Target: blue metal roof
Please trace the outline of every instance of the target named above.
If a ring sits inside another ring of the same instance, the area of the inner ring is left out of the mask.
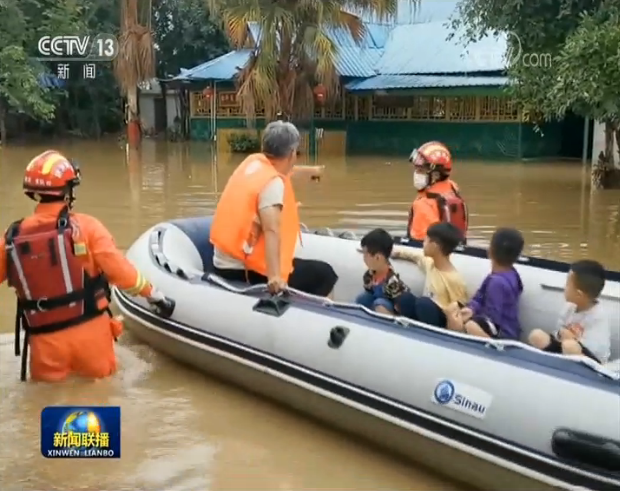
[[[356,42],[348,29],[342,28],[329,28],[326,30],[329,37],[338,47],[375,48],[383,48],[387,40],[391,26],[371,23],[365,23],[365,31],[361,39]],[[258,42],[260,37],[260,24],[256,22],[248,22],[248,28],[251,35],[255,42]]]
[[[336,61],[336,69],[339,75],[343,77],[350,77],[357,78],[372,77],[378,73],[373,69],[380,59],[383,53],[383,49],[351,47],[339,47],[337,52]]]
[[[328,35],[338,47],[336,59],[336,69],[340,76],[358,78],[370,77],[376,74],[374,67],[378,62],[383,52],[380,48],[384,46],[389,34],[389,26],[374,24],[367,24],[363,38],[358,43],[354,40],[349,31],[345,29],[328,29]],[[252,49],[243,49],[234,51],[215,59],[188,70],[181,70],[181,73],[172,79],[178,80],[232,80],[237,73],[249,61]],[[255,22],[249,22],[248,29],[255,42],[260,39],[260,25]]]
[[[466,45],[460,40],[464,39],[462,33],[457,32],[453,38],[448,41],[448,37],[452,32],[451,27],[443,21],[436,22],[397,26],[392,30],[385,48],[385,53],[375,68],[379,74],[425,74],[503,71],[506,67],[505,55],[507,51],[506,34],[495,37],[488,36],[477,42]]]
[[[502,35],[496,37],[488,36],[476,43],[464,44],[464,36],[458,32],[449,40],[452,30],[445,20],[431,22],[392,26],[374,23],[365,23],[366,28],[363,38],[357,43],[347,29],[328,29],[327,34],[337,46],[336,69],[340,76],[359,79],[373,77],[366,86],[363,81],[350,84],[349,90],[373,90],[422,87],[452,87],[460,85],[504,85],[504,77],[419,77],[425,75],[454,74],[468,74],[480,72],[502,72],[506,67],[507,37]],[[189,70],[182,70],[175,80],[232,80],[241,68],[245,66],[253,52],[250,48],[234,51]],[[255,41],[260,38],[260,24],[248,22],[248,28]],[[450,9],[454,9],[456,2],[452,2]],[[384,77],[388,75],[395,75],[400,77]],[[416,77],[402,77],[415,74]]]
[[[384,48],[388,39],[391,28],[390,26],[380,24],[372,23],[366,23],[365,25],[368,33],[372,39],[375,48]]]
[[[418,4],[414,7],[412,0],[398,0],[397,5],[396,15],[391,18],[384,19],[380,19],[376,16],[363,13],[354,9],[346,9],[350,12],[360,16],[365,22],[376,22],[390,25],[409,24],[442,20],[446,20],[454,13],[460,0],[420,0]]]
[[[328,28],[326,31],[329,38],[339,47],[374,48],[383,48],[389,32],[390,27],[377,24],[368,24],[370,23],[364,25],[365,29],[361,39],[357,41],[355,40],[348,29],[344,28]]]
[[[421,88],[439,88],[475,86],[505,86],[508,82],[508,77],[469,76],[457,75],[445,76],[419,75],[379,75],[363,80],[352,81],[346,85],[346,90],[353,92],[387,90]]]
[[[251,48],[231,52],[189,70],[182,70],[180,75],[174,76],[173,80],[190,81],[204,81],[208,80],[223,81],[232,81],[240,69],[244,67],[249,60],[252,52]],[[376,75],[373,67],[381,57],[382,50],[373,48],[343,47],[338,49],[336,60],[336,69],[340,76],[344,77],[361,78],[370,77]]]
[[[194,81],[212,80],[219,81],[227,81],[232,80],[235,76],[246,64],[249,60],[253,49],[242,49],[233,51],[188,70],[181,69],[181,73],[173,78],[173,80]]]

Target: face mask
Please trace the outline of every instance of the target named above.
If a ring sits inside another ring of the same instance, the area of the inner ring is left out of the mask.
[[[427,187],[428,186],[428,182],[429,176],[425,174],[414,173],[413,178],[413,182],[414,188],[420,191]]]

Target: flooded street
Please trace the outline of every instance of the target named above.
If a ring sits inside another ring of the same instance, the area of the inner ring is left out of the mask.
[[[271,489],[382,489],[450,490],[465,489],[449,480],[412,467],[278,407],[185,368],[125,336],[117,348],[122,370],[113,378],[95,383],[75,381],[55,386],[19,382],[19,359],[13,356],[14,297],[7,287],[0,288],[0,458],[0,489],[8,491],[65,490],[154,490],[183,491]],[[620,270],[620,191],[589,193],[589,176],[578,163],[481,163],[456,161],[454,176],[467,200],[470,212],[472,242],[486,242],[496,226],[512,226],[523,230],[528,254],[568,261],[588,257],[601,261],[609,269]],[[170,144],[145,141],[140,152],[128,156],[116,142],[56,145],[56,149],[79,161],[84,181],[77,191],[77,210],[97,216],[112,232],[121,248],[126,249],[144,229],[162,220],[187,216],[211,214],[226,180],[242,156],[222,156],[214,160],[208,144]],[[380,226],[399,233],[404,232],[409,205],[414,196],[410,168],[404,155],[401,161],[379,158],[325,158],[317,163],[327,166],[323,181],[295,183],[303,221],[310,227],[322,227],[359,232]],[[122,459],[102,461],[45,460],[39,451],[39,418],[42,407],[56,404],[105,404],[122,406]],[[21,181],[26,163],[45,147],[0,148],[0,203],[3,228],[30,212],[34,204],[22,194]]]

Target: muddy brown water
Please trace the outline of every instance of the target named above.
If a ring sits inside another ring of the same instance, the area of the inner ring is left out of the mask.
[[[96,383],[73,381],[58,385],[23,384],[18,381],[18,359],[13,356],[12,337],[14,306],[11,292],[2,286],[0,296],[0,382],[0,488],[4,491],[85,489],[196,491],[234,489],[378,489],[455,490],[464,488],[453,483],[452,476],[440,476],[415,468],[283,409],[187,369],[126,336],[117,348],[122,368],[114,378]],[[611,269],[620,269],[620,192],[589,193],[587,172],[577,163],[524,164],[456,162],[455,176],[468,200],[474,241],[485,242],[497,225],[517,226],[524,232],[529,254],[569,261],[577,258],[594,257]],[[145,228],[164,219],[212,213],[218,196],[239,157],[224,156],[214,159],[207,144],[169,144],[146,141],[140,151],[129,155],[116,142],[60,144],[55,146],[80,161],[84,182],[78,191],[78,210],[98,216],[112,231],[120,248],[126,248]],[[325,177],[320,183],[296,182],[297,196],[302,203],[302,219],[308,226],[360,232],[379,226],[401,232],[406,224],[407,207],[413,196],[410,170],[404,158],[347,158],[323,156],[318,163],[326,165]],[[123,413],[122,458],[118,461],[45,460],[39,452],[39,418],[42,407],[60,403],[121,405]],[[2,228],[30,211],[33,204],[21,193],[21,175],[30,158],[46,148],[29,147],[0,148],[0,214]]]

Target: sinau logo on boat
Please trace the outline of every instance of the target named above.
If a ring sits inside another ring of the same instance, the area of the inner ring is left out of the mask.
[[[432,397],[432,402],[452,410],[456,411],[481,419],[485,418],[492,401],[492,395],[478,388],[474,387],[458,382],[446,379],[441,379],[436,385]]]

